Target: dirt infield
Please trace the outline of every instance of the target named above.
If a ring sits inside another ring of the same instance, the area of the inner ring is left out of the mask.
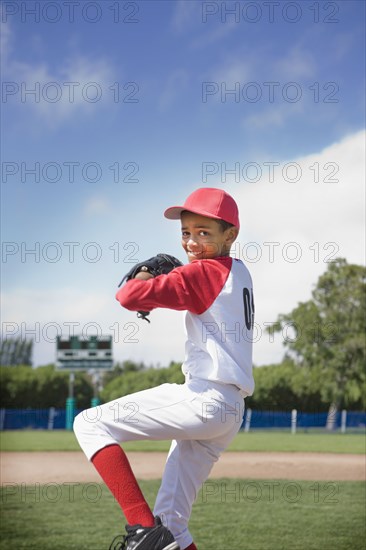
[[[361,481],[366,479],[365,455],[319,453],[289,453],[225,452],[215,465],[209,478],[233,477],[247,479],[283,479],[345,481],[350,480]],[[0,454],[1,470],[1,484],[10,483],[25,483],[30,484],[41,483],[89,482],[93,481],[100,482],[100,478],[92,466],[81,452],[4,452]],[[142,479],[156,479],[161,477],[167,453],[156,452],[152,453],[132,452],[127,454],[137,478]]]

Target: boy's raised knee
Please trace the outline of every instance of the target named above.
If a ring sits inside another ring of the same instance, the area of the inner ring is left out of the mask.
[[[88,431],[88,424],[89,424],[85,418],[82,412],[81,411],[74,419],[73,426],[73,430],[77,438],[79,436],[86,431]]]

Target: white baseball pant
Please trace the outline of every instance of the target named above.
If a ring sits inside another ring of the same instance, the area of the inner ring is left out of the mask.
[[[99,450],[108,445],[135,440],[172,440],[153,513],[160,516],[164,524],[170,529],[181,548],[185,548],[190,545],[193,539],[188,529],[188,524],[192,507],[200,488],[209,475],[213,465],[240,429],[244,412],[244,400],[235,386],[197,379],[187,379],[184,384],[166,384],[129,395],[94,408],[85,410],[75,418],[74,431],[81,447],[89,460]]]

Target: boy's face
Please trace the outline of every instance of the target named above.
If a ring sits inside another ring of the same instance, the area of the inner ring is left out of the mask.
[[[238,231],[236,227],[231,227],[223,231],[219,224],[215,219],[196,214],[189,212],[183,212],[181,215],[182,241],[182,245],[188,257],[189,262],[199,259],[210,259],[221,256],[228,256],[230,252],[230,247],[237,237]]]

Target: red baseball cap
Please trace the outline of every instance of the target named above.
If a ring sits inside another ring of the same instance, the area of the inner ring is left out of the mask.
[[[220,219],[232,224],[239,229],[240,227],[238,208],[236,203],[232,197],[222,189],[214,188],[199,188],[188,196],[183,206],[173,206],[165,210],[164,216],[169,219],[180,219],[182,211],[187,210],[194,213],[211,218]]]

